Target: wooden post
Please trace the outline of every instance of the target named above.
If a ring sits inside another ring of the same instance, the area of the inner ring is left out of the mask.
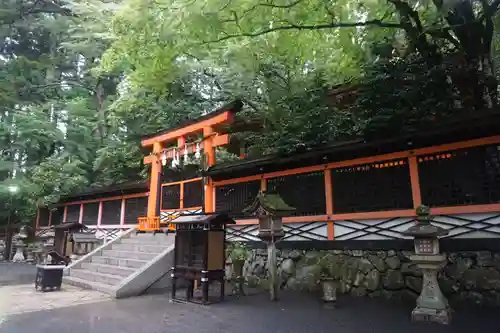
[[[158,141],[153,144],[153,156],[151,165],[150,184],[150,190],[148,200],[147,218],[151,218],[159,216],[159,207],[161,184],[161,175],[162,167],[159,154],[160,154],[162,150],[162,146]]]
[[[327,227],[327,232],[328,240],[334,240],[334,221],[330,220],[334,212],[333,204],[333,196],[332,185],[331,170],[327,168],[324,171],[325,194],[326,204],[326,212],[328,216]]]
[[[120,221],[120,225],[122,225],[123,227],[125,220],[125,212],[126,204],[126,200],[127,199],[123,198],[121,204]]]
[[[177,138],[177,148],[182,151],[179,152],[182,157],[184,146],[186,145],[186,141],[184,136],[180,136],[182,137]]]
[[[97,226],[100,226],[101,225],[103,209],[103,201],[101,201],[103,200],[99,201],[98,218],[97,222]]]
[[[204,151],[206,158],[206,163],[205,167],[207,168],[214,165],[216,163],[215,154],[215,150],[213,146],[213,127],[203,127],[203,134],[205,138],[203,142],[204,146]],[[204,209],[207,214],[213,212],[214,202],[214,195],[213,197],[214,190],[212,181],[210,177],[207,177],[205,181],[204,202]]]
[[[419,174],[417,158],[418,157],[412,156],[408,159],[409,163],[410,177],[412,193],[413,204],[415,208],[419,207],[422,203],[421,196],[420,184],[419,179]]]
[[[79,222],[80,224],[83,223],[83,219],[84,207],[83,202],[81,205],[80,203],[79,218]]]
[[[37,213],[35,225],[35,230],[38,230],[40,227],[40,208],[37,208]]]
[[[270,283],[269,289],[270,291],[270,297],[271,301],[277,301],[278,299],[279,285],[277,269],[276,248],[276,244],[273,238],[270,242],[267,242],[268,264]]]

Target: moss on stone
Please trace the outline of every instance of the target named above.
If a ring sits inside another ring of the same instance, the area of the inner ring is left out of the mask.
[[[274,214],[294,211],[296,209],[286,204],[280,195],[276,194],[272,194],[261,191],[257,196],[253,203],[248,207],[243,210],[244,213],[254,213],[260,207],[266,211]]]

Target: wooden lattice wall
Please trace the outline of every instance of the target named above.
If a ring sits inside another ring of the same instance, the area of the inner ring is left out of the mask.
[[[285,223],[294,223],[286,226],[289,230],[287,237],[291,240],[326,239],[395,239],[404,238],[402,232],[414,222],[415,208],[423,203],[430,206],[438,224],[450,230],[450,237],[500,237],[500,136],[401,152],[284,171],[214,182],[215,190],[215,211],[220,212],[238,212],[252,201],[260,189],[280,194],[287,204],[296,208],[296,213],[284,219]],[[232,230],[229,237],[240,240],[257,240],[255,220],[242,218]]]

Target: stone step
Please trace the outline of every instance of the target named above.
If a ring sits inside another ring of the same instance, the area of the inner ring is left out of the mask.
[[[70,272],[69,275],[83,280],[96,282],[99,283],[111,286],[115,286],[119,285],[124,278],[122,276],[118,276],[114,275],[95,272],[84,269],[78,268],[77,269],[73,268]]]
[[[112,250],[127,251],[139,252],[150,253],[159,253],[161,252],[169,246],[167,245],[159,245],[161,244],[155,245],[133,244],[123,243],[119,243],[121,244],[113,244],[111,248]]]
[[[100,283],[94,281],[90,281],[79,278],[75,276],[64,276],[63,279],[63,284],[66,284],[84,289],[94,290],[97,291],[110,295],[114,296],[113,287],[109,285]]]
[[[150,261],[151,260],[158,254],[156,253],[152,253],[136,252],[132,251],[112,250],[103,250],[103,256],[121,258],[125,259],[142,260]]]
[[[91,262],[89,263],[82,263],[81,268],[89,271],[107,274],[118,276],[127,277],[132,274],[137,270],[133,268],[130,268],[113,265],[99,264]]]
[[[145,235],[147,236],[140,235],[134,236],[130,236],[132,237],[122,239],[121,242],[123,244],[142,244],[146,245],[151,244],[151,245],[160,244],[171,244],[175,241],[175,237],[172,235],[167,236],[163,234],[158,234],[154,236]]]
[[[148,263],[148,260],[139,260],[135,259],[114,257],[102,256],[95,256],[91,258],[91,262],[93,263],[109,265],[124,267],[138,269],[136,268],[140,268]]]

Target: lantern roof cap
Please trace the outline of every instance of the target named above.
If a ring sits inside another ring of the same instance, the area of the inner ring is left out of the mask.
[[[402,233],[407,236],[412,236],[418,238],[435,238],[447,235],[449,231],[441,227],[431,224],[432,220],[432,216],[430,214],[430,208],[424,205],[420,205],[417,209],[416,207],[417,223]]]
[[[243,213],[251,215],[259,215],[263,213],[269,215],[278,215],[288,213],[295,211],[295,208],[288,205],[279,194],[275,193],[269,193],[265,191],[260,191],[254,200],[252,204],[244,209]]]

